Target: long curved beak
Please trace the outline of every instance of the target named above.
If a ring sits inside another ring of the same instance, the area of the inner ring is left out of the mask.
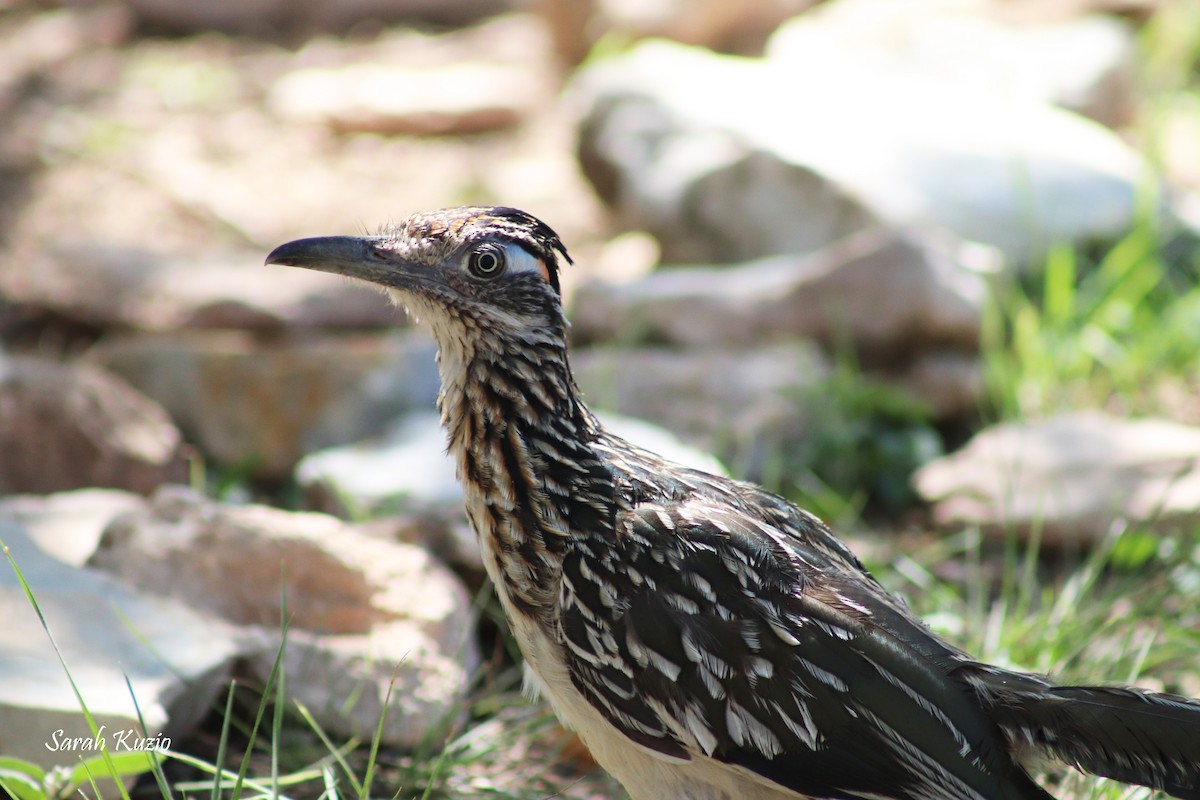
[[[343,275],[384,286],[403,288],[411,286],[415,271],[412,265],[380,246],[384,237],[328,236],[295,240],[276,247],[266,258],[265,264],[291,266]]]

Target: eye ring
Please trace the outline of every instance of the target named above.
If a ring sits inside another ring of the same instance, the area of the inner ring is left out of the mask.
[[[483,280],[492,280],[497,278],[505,272],[507,265],[504,250],[494,244],[484,244],[471,252],[468,261],[468,270],[473,277]]]

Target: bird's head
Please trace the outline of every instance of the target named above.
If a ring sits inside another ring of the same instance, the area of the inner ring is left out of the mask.
[[[560,239],[549,226],[527,213],[508,207],[459,207],[415,214],[375,236],[334,236],[303,239],[280,245],[267,256],[266,263],[300,267],[344,275],[376,284],[418,318],[430,325],[443,348],[453,341],[503,341],[512,337],[527,341],[550,334],[561,338],[564,326],[558,272],[562,263],[571,261]]]

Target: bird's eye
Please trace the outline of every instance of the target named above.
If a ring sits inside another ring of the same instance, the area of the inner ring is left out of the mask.
[[[488,280],[499,277],[505,271],[506,263],[504,251],[495,245],[486,244],[471,252],[468,263],[468,270],[476,278]]]

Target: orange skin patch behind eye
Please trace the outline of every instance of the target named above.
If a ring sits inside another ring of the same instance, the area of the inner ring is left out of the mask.
[[[539,272],[547,283],[551,283],[550,271],[544,259],[537,259],[538,269]]]

